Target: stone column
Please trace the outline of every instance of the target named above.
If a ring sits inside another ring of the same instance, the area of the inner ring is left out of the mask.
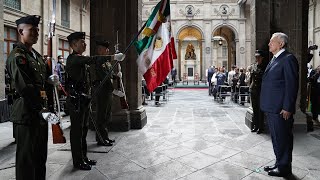
[[[239,27],[240,31],[239,36],[239,48],[236,50],[239,51],[239,60],[238,58],[236,59],[238,67],[245,67],[246,59],[246,38],[245,36],[246,32],[245,25],[245,21],[239,21]]]
[[[127,95],[129,98],[130,113],[131,129],[141,129],[146,125],[147,121],[146,111],[142,105],[142,90],[141,79],[142,75],[138,71],[138,67],[136,63],[137,55],[136,50],[132,46],[128,53],[128,63],[126,64],[127,72],[131,72],[126,74],[127,80]],[[126,4],[126,21],[127,25],[126,32],[127,36],[126,37],[126,46],[128,45],[134,36],[139,30],[142,25],[141,15],[142,11],[142,0],[135,0],[127,1],[125,0]],[[120,23],[122,22],[117,22]]]
[[[199,72],[199,78],[201,78],[201,80],[205,80],[206,79],[205,76],[205,64],[207,64],[209,58],[208,57],[205,51],[205,47],[204,43],[205,45],[204,39],[202,39],[198,41],[200,49],[200,54],[199,65],[199,69],[198,74]],[[197,64],[197,61],[196,62]]]
[[[178,68],[179,66],[178,76],[179,80],[182,80],[182,73],[183,69],[181,65],[182,64],[181,60],[182,61],[181,55],[182,41],[179,39],[175,40],[178,42],[178,50],[177,54],[178,58]]]
[[[231,59],[231,66],[234,65],[235,65],[239,66],[240,56],[240,46],[239,39],[235,39],[236,49],[236,58],[235,59]]]
[[[212,49],[213,53],[212,51],[213,57],[213,64],[216,66],[214,67],[218,67],[218,46],[219,46],[217,42],[218,41],[213,41],[213,45]]]
[[[205,77],[205,71],[209,66],[213,65],[212,59],[211,56],[212,52],[211,45],[211,41],[212,33],[211,29],[212,25],[211,21],[205,21],[204,24],[205,26],[204,31],[205,31],[203,35],[204,36],[203,38],[204,40],[202,44],[204,57],[203,62],[203,73],[202,77]],[[210,47],[210,52],[209,50],[207,54],[207,52],[206,48]],[[209,7],[209,4],[208,5]]]
[[[123,0],[111,0],[107,1],[101,0],[92,1],[91,6],[91,17],[90,21],[91,27],[90,32],[93,39],[98,36],[109,40],[111,44],[110,51],[115,52],[112,45],[116,45],[116,32],[119,31],[119,42],[120,44],[119,49],[123,52],[138,31],[142,21],[141,18],[141,0],[133,0],[129,1]],[[141,79],[142,75],[138,72],[138,68],[136,63],[137,55],[133,45],[126,54],[126,59],[121,63],[123,75],[123,81],[129,106],[129,110],[121,109],[120,102],[118,97],[114,97],[113,102],[113,120],[111,126],[112,129],[118,131],[127,131],[132,128],[135,129],[141,129],[146,124],[147,120],[145,108],[141,107],[142,102],[141,97]],[[91,47],[91,52],[94,52],[95,44],[93,40]]]

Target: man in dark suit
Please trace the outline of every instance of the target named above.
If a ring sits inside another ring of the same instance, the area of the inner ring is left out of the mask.
[[[292,173],[292,169],[291,164],[292,160],[293,140],[293,135],[292,131],[293,123],[293,115],[295,111],[298,88],[298,79],[299,81],[298,73],[299,69],[297,60],[294,55],[286,51],[285,48],[288,42],[288,36],[283,33],[274,33],[271,38],[269,44],[269,51],[274,55],[267,67],[262,78],[261,95],[260,94],[261,101],[260,103],[261,109],[266,115],[269,127],[274,151],[276,158],[276,162],[274,166],[267,166],[263,169],[268,172],[268,175],[273,176],[286,177]]]

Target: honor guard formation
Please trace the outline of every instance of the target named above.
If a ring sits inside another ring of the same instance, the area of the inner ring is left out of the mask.
[[[60,127],[60,114],[56,112],[60,104],[58,96],[66,97],[65,104],[62,108],[70,115],[70,139],[73,168],[81,170],[91,170],[92,166],[96,165],[97,161],[88,157],[87,141],[86,140],[89,127],[95,130],[96,146],[114,146],[115,140],[109,138],[109,132],[112,115],[112,103],[115,96],[119,96],[121,107],[128,110],[122,79],[121,67],[119,63],[125,59],[125,55],[119,52],[117,43],[114,54],[110,54],[109,49],[110,43],[102,38],[96,38],[94,56],[85,56],[86,46],[86,32],[74,32],[66,37],[73,52],[65,59],[62,55],[58,56],[56,66],[49,52],[47,56],[42,56],[32,47],[38,43],[40,15],[29,15],[16,20],[19,42],[15,44],[6,61],[6,82],[10,85],[6,92],[11,95],[8,101],[12,106],[11,116],[16,144],[16,153],[15,172],[17,180],[25,179],[32,180],[46,178],[46,165],[48,149],[48,123],[52,124],[53,130]],[[265,118],[267,122],[275,155],[275,162],[270,166],[263,167],[269,176],[285,177],[292,174],[293,126],[299,83],[299,65],[295,56],[286,49],[289,39],[286,34],[279,32],[273,34],[269,41],[269,51],[272,55],[272,60],[268,61],[268,52],[259,49],[255,51],[255,62],[245,69],[233,65],[231,71],[227,72],[224,66],[217,68],[210,65],[206,71],[206,79],[209,87],[207,93],[220,103],[226,101],[227,95],[234,102],[242,106],[246,103],[251,103],[253,112],[251,131],[260,134],[265,132]],[[319,114],[320,72],[320,65],[315,69],[309,68],[308,75],[308,96],[312,117],[309,130],[313,131],[313,123],[320,123],[317,119]],[[168,84],[177,85],[177,68],[170,69],[172,84],[168,77],[152,92],[148,91],[146,79],[142,79],[142,88],[143,94],[142,105],[148,105],[145,101],[148,96],[155,95],[155,105],[159,106],[160,96],[164,99],[169,98],[161,93],[167,90]],[[185,59],[197,59],[193,46],[189,43]],[[49,39],[48,47],[53,40]],[[65,141],[64,135],[61,142]],[[119,87],[114,87],[116,83]]]

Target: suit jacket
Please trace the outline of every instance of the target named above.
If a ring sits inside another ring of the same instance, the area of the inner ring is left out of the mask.
[[[297,95],[299,84],[299,68],[297,60],[294,55],[286,51],[284,51],[270,64],[267,67],[262,78],[261,92],[260,99],[260,107],[262,111],[270,113],[279,113],[282,109],[295,114],[295,107]]]

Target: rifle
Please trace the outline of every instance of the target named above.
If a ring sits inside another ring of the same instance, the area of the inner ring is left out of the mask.
[[[60,117],[60,106],[59,99],[56,86],[55,85],[53,91],[50,95],[52,99],[52,104],[55,101],[58,107],[58,114],[59,120],[60,122],[56,124],[52,124],[52,128],[53,144],[62,143],[66,143],[66,139],[63,135],[63,132],[60,125],[61,120]],[[51,70],[51,74],[50,75],[54,73],[54,68],[53,62],[54,60],[52,56],[52,39],[54,35],[55,31],[55,24],[56,4],[56,0],[52,0],[53,4],[52,18],[50,23],[49,24],[48,43],[47,55],[48,55],[47,63],[50,70]],[[53,111],[54,109],[55,108],[51,109]]]
[[[122,79],[122,76],[121,78],[117,78],[118,84],[118,89],[125,94],[124,95],[123,97],[120,97],[120,102],[122,110],[123,109],[129,109],[128,103],[127,103],[125,91]],[[115,47],[114,45],[115,49],[115,53],[120,53],[119,49],[118,34],[118,30],[117,32],[117,38],[116,42],[117,40]],[[121,66],[119,62],[118,65],[118,72],[121,72]]]

